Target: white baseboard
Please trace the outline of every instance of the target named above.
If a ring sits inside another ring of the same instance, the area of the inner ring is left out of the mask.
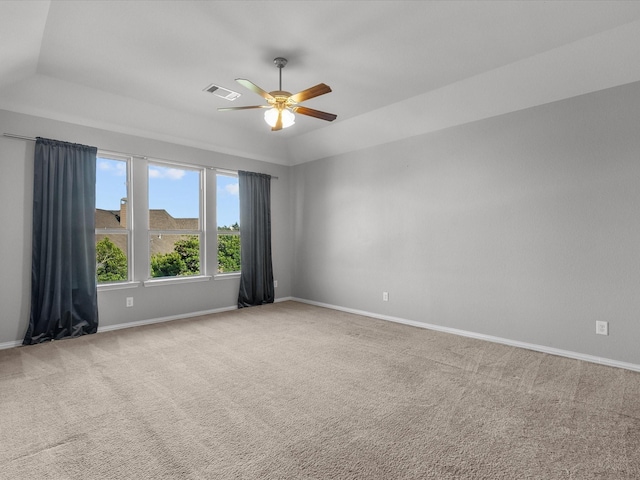
[[[98,333],[134,327],[159,323],[162,323],[175,320],[219,313],[238,309],[237,305],[225,307],[214,309],[187,313],[151,319],[148,319],[135,322],[130,322],[107,326],[101,327],[98,328]],[[294,299],[291,297],[276,298],[273,303],[277,303]]]
[[[20,346],[24,342],[20,341],[14,341],[12,342],[8,342],[0,343],[0,350],[5,349],[14,348]]]
[[[274,302],[274,303],[278,303],[286,301],[292,301],[297,300],[293,297],[289,296],[290,297],[284,297],[275,299]]]
[[[238,309],[236,305],[232,306],[215,309],[181,314],[144,320],[99,327],[97,332],[100,333],[122,329],[167,322],[170,321],[188,318],[218,313],[229,311]]]
[[[555,348],[507,339],[458,329],[419,322],[411,320],[328,304],[289,296],[275,299],[275,303],[287,301],[294,301],[345,312],[417,327],[507,345],[583,361],[640,372],[640,365]],[[159,323],[175,320],[236,310],[236,305],[221,308],[175,315],[157,318],[106,326],[98,328],[98,333]],[[0,350],[12,348],[22,345],[22,341],[0,343]]]
[[[312,305],[379,319],[426,329],[477,339],[540,352],[598,364],[640,372],[640,365],[569,351],[550,347],[523,342],[452,328],[425,323],[359,310],[293,297],[291,300]]]
[[[208,310],[175,315],[138,321],[98,327],[98,333],[153,324],[166,322],[181,319],[219,313],[238,309],[237,305],[231,306]],[[17,341],[0,343],[0,350],[5,349],[14,348],[22,345],[22,341]],[[280,298],[276,298],[273,302],[276,303],[293,300],[293,297],[284,297]]]

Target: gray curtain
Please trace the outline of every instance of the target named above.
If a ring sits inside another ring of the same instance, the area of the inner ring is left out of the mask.
[[[96,148],[41,138],[36,138],[34,161],[34,186],[31,311],[29,326],[23,341],[25,345],[95,333],[98,326],[96,265],[95,252],[95,212]]]
[[[275,300],[271,251],[270,175],[248,172],[238,171],[239,180],[241,264],[241,275],[238,302],[239,308],[271,303]]]

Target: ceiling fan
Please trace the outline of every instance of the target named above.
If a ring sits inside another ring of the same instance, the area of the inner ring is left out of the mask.
[[[287,59],[280,57],[274,58],[274,63],[279,70],[279,90],[267,92],[250,81],[246,79],[235,79],[238,83],[261,96],[269,102],[265,105],[219,108],[218,111],[240,110],[261,108],[268,109],[265,113],[265,121],[272,127],[272,131],[277,131],[292,126],[295,120],[294,112],[328,121],[332,121],[336,119],[337,115],[320,111],[299,105],[299,103],[324,94],[331,92],[331,88],[323,83],[314,86],[293,95],[289,92],[282,90],[282,70],[287,63]]]

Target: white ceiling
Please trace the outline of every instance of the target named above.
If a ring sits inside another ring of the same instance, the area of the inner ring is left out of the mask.
[[[0,1],[0,108],[284,164],[299,163],[640,80],[640,1],[157,1],[54,1]],[[283,71],[283,89],[294,93],[324,81],[334,92],[305,102],[306,106],[339,115],[333,123],[298,115],[294,127],[273,133],[262,119],[262,110],[217,112],[218,107],[264,104],[263,99],[234,82],[235,77],[247,78],[269,92],[278,88],[278,70],[272,60],[279,55],[290,61]],[[202,91],[212,82],[243,94],[232,103]]]

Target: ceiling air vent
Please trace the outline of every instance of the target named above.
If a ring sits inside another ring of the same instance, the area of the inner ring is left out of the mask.
[[[214,84],[211,84],[203,90],[230,101],[232,101],[241,96],[241,94],[239,93]]]

